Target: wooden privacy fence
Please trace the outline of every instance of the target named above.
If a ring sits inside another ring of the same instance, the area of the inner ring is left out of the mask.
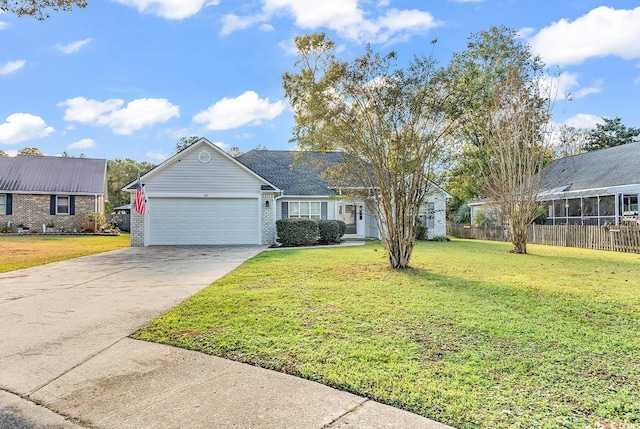
[[[610,227],[587,225],[530,225],[528,243],[558,246],[573,247],[631,253],[640,253],[640,229],[636,226],[608,226]],[[499,241],[509,241],[509,229],[501,226],[472,226],[447,222],[447,233],[458,238],[477,239]]]

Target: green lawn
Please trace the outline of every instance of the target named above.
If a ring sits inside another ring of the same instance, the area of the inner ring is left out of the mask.
[[[414,253],[411,270],[391,272],[383,249],[374,243],[361,247],[271,251],[264,252],[138,332],[134,337],[180,346],[300,376],[396,406],[457,427],[598,427],[611,422],[616,429],[640,422],[640,255],[529,245],[529,255],[510,254],[508,243],[457,240],[443,243],[419,243]]]
[[[117,249],[130,246],[129,234],[121,234],[117,236],[71,235],[0,235],[0,273],[48,263]]]

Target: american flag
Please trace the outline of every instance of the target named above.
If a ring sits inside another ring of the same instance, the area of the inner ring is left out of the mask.
[[[146,200],[144,190],[141,185],[140,176],[138,175],[135,198],[134,208],[137,213],[144,215],[146,210]]]

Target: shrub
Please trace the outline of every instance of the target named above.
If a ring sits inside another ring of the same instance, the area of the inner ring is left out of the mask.
[[[428,230],[423,221],[419,218],[417,218],[414,227],[414,236],[416,240],[427,240],[428,238]]]
[[[471,220],[470,209],[467,203],[462,203],[456,211],[453,217],[454,222],[457,223],[470,223]]]
[[[429,241],[442,242],[446,242],[450,241],[450,238],[447,236],[435,236]]]
[[[318,223],[312,219],[302,218],[290,218],[276,221],[277,240],[284,246],[299,246],[315,244],[318,239]]]
[[[97,233],[105,231],[110,229],[110,225],[108,224],[104,215],[99,213],[93,212],[84,212],[78,214],[74,216],[74,227],[76,231],[81,233],[85,232],[92,233]]]
[[[337,220],[317,220],[319,234],[320,238],[319,241],[323,243],[340,242],[340,238],[342,237],[341,231],[341,227]],[[345,228],[346,231],[346,225]]]
[[[345,235],[346,231],[346,224],[345,222],[340,220],[336,220],[337,224],[338,223],[340,230],[339,237],[341,238]]]

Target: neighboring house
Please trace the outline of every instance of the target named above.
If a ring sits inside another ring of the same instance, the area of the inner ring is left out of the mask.
[[[363,200],[351,200],[342,196],[340,188],[332,187],[321,175],[321,168],[304,162],[295,163],[294,151],[253,150],[235,159],[204,138],[171,157],[140,178],[145,190],[147,212],[142,216],[131,210],[131,246],[211,244],[274,244],[276,237],[275,220],[296,217],[305,217],[313,219],[341,219],[347,224],[346,237],[379,238],[376,221]],[[446,235],[445,208],[448,194],[434,185],[433,191],[420,215],[429,229],[429,236]],[[340,162],[342,154],[336,152],[316,155],[327,162]],[[131,193],[132,205],[134,200],[136,181],[123,188]]]
[[[640,141],[585,153],[564,158],[554,161],[542,171],[543,183],[537,198],[546,210],[547,216],[546,225],[576,224],[583,225],[618,225],[622,223],[638,223],[638,202],[640,195]],[[474,213],[490,210],[491,203],[486,199],[469,203],[472,213],[472,223]]]
[[[15,231],[21,225],[27,229],[42,231],[42,225],[55,224],[55,230],[72,230],[75,213],[90,212],[104,213],[104,204],[107,199],[106,160],[99,159],[19,155],[16,157],[0,157],[0,225],[11,224],[11,230]]]
[[[544,184],[538,198],[547,209],[547,224],[572,224],[595,225],[616,224],[638,221],[638,199],[640,195],[640,141],[585,153],[556,160],[544,170]]]

